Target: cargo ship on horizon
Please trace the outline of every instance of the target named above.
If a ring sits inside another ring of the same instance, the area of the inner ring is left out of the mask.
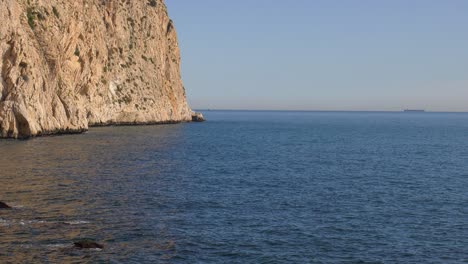
[[[402,112],[415,112],[419,113],[426,112],[425,110],[421,109],[406,109]]]

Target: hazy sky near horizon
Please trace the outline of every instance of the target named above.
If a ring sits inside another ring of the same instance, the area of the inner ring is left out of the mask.
[[[377,0],[239,0],[235,1],[219,0],[166,0],[170,16],[174,21],[178,34],[182,57],[182,75],[192,109],[273,109],[302,110],[398,110],[410,108],[438,111],[468,111],[468,1],[464,0]]]

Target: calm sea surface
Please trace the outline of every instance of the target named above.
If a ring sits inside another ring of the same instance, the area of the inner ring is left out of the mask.
[[[204,113],[209,122],[203,123],[154,126],[93,128],[87,134],[39,138],[26,141],[0,140],[0,200],[13,206],[14,210],[0,210],[0,263],[312,263],[468,263],[468,114],[429,113],[249,112],[209,111]],[[71,244],[79,238],[91,238],[106,245],[103,251],[72,249]]]

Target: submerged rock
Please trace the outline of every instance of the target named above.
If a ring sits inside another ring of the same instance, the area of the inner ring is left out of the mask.
[[[84,239],[82,240],[81,240],[74,242],[74,247],[81,249],[103,249],[104,247],[104,246],[100,244],[93,240],[89,239]]]
[[[7,204],[0,201],[0,209],[11,209],[11,207],[7,205]]]
[[[192,121],[195,122],[202,122],[206,121],[202,113],[194,112],[192,114]]]

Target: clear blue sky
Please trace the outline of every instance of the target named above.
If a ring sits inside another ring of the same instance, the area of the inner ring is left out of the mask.
[[[237,0],[165,0],[178,32],[182,57],[182,75],[191,106],[196,109],[270,109],[333,110],[400,110],[406,108],[420,108],[435,111],[468,111],[468,1],[463,0]]]

